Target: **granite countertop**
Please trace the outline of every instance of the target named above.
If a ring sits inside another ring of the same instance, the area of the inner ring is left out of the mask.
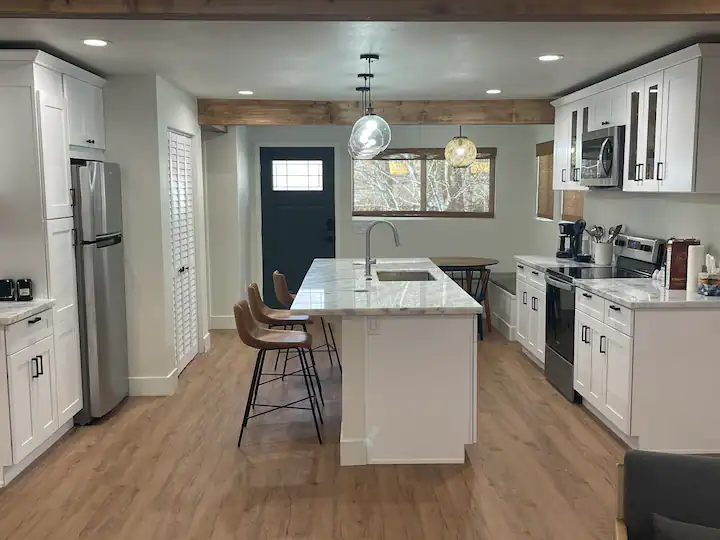
[[[6,326],[15,323],[33,315],[37,314],[53,307],[56,300],[48,299],[41,300],[35,300],[27,302],[0,302],[0,326]]]
[[[630,309],[646,309],[650,308],[663,309],[667,308],[686,309],[720,309],[720,297],[709,297],[682,290],[667,290],[657,281],[647,278],[615,278],[611,279],[574,279],[574,284],[578,287],[598,295],[618,304]]]
[[[414,259],[379,259],[372,268],[373,280],[366,281],[364,275],[364,261],[356,259],[315,259],[303,281],[291,308],[295,312],[312,315],[332,316],[345,315],[371,315],[475,314],[483,312],[483,307],[427,258]],[[434,281],[378,281],[377,271],[427,271],[434,277]]]
[[[523,263],[537,270],[544,271],[548,268],[586,267],[593,267],[612,266],[610,265],[599,265],[592,263],[587,263],[577,262],[570,259],[560,259],[555,257],[527,255],[516,255],[515,258],[519,263]]]

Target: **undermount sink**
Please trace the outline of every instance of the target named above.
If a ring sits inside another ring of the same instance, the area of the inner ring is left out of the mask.
[[[397,281],[401,282],[418,281],[435,281],[435,277],[427,271],[389,271],[377,270],[378,281]]]

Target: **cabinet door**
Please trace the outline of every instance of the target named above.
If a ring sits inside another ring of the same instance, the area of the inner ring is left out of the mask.
[[[68,104],[69,145],[87,147],[91,138],[88,129],[92,122],[91,118],[94,106],[93,97],[92,86],[71,76],[63,75],[63,86],[64,94]]]
[[[536,356],[543,365],[545,361],[546,326],[546,295],[544,292],[538,291],[537,296],[536,307],[537,339],[535,345]]]
[[[583,135],[589,131],[590,102],[586,100],[575,105],[571,112],[571,135],[570,158],[570,177],[566,189],[573,190],[587,190],[588,188],[581,185],[580,182],[582,171],[582,143]]]
[[[660,159],[661,145],[661,113],[663,109],[663,101],[664,97],[663,88],[663,72],[659,72],[645,77],[645,90],[643,106],[644,105],[642,121],[646,124],[643,131],[644,139],[642,147],[644,151],[640,169],[640,191],[653,192],[658,192],[658,183],[656,178],[657,164]]]
[[[53,434],[58,427],[55,403],[53,341],[52,337],[49,337],[8,357],[8,378],[10,397],[11,427],[13,452],[13,462],[17,464]]]
[[[54,314],[55,323],[61,322],[65,319],[76,320],[78,316],[75,247],[74,231],[72,218],[47,221],[48,247],[48,256],[49,296],[55,299]]]
[[[601,354],[605,357],[605,394],[603,404],[603,412],[623,433],[630,434],[630,420],[632,380],[632,338],[606,326],[602,333],[600,346],[602,350]]]
[[[535,356],[537,356],[537,346],[539,338],[538,333],[538,313],[536,309],[538,291],[534,287],[528,286],[528,303],[529,307],[528,318],[528,326],[527,343],[526,348]]]
[[[640,165],[643,160],[644,151],[643,143],[645,136],[646,123],[642,122],[645,86],[644,78],[628,83],[627,91],[628,122],[625,135],[626,140],[625,147],[625,163],[623,191],[641,191]]]
[[[103,92],[102,88],[96,87],[91,85],[92,97],[92,108],[90,134],[91,146],[96,149],[105,150],[106,147],[105,142],[104,105],[103,98]]]
[[[694,188],[695,162],[695,139],[697,120],[700,59],[695,59],[667,69],[664,73],[662,96],[662,120],[659,132],[660,157],[656,160],[654,175],[659,185],[659,191],[676,192],[692,192]]]
[[[41,167],[44,187],[46,219],[53,219],[73,216],[69,153],[67,138],[67,107],[64,99],[38,92],[39,123]]]
[[[589,398],[590,402],[602,411],[605,399],[606,365],[607,361],[606,350],[606,343],[607,339],[604,333],[604,325],[592,319],[588,319],[586,323],[593,330],[590,331],[591,363],[590,375]]]
[[[567,106],[556,109],[554,136],[553,190],[563,190],[568,188],[570,179],[569,168],[571,121],[570,110]]]
[[[62,425],[73,418],[82,408],[83,403],[82,382],[82,376],[79,341],[79,329],[77,319],[68,318],[55,325],[54,343],[55,347],[55,391],[57,399],[57,405],[58,425]]]
[[[592,379],[592,349],[593,331],[589,323],[590,317],[581,312],[576,311],[575,331],[574,370],[574,388],[579,394],[592,403],[593,399],[590,390]]]
[[[626,125],[626,110],[627,88],[625,84],[600,93],[591,98],[591,104],[589,130],[592,131],[620,125]]]
[[[516,327],[517,341],[527,348],[528,336],[529,331],[530,301],[528,291],[528,286],[524,281],[517,280],[516,285],[516,289],[517,323]]]

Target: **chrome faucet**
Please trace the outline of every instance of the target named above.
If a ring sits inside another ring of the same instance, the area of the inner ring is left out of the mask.
[[[371,258],[371,232],[374,227],[379,224],[387,224],[392,230],[396,247],[400,247],[400,241],[398,232],[394,224],[386,220],[374,221],[366,230],[366,245],[365,268],[365,276],[366,280],[372,279],[371,269],[371,265],[377,261]]]

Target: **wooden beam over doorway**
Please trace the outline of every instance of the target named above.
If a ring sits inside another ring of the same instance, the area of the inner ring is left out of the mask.
[[[549,100],[529,99],[525,100],[430,101],[378,101],[374,103],[375,112],[383,117],[388,123],[396,125],[437,124],[474,124],[478,125],[505,124],[554,124],[554,109]],[[352,125],[362,115],[358,101],[284,101],[228,99],[199,99],[198,103],[200,124],[223,125],[278,126],[289,125]]]
[[[720,19],[720,2],[713,0],[633,0],[611,1],[591,0],[318,0],[0,0],[0,17],[61,17],[159,19],[254,20],[303,21],[332,20],[337,21],[364,21],[375,20],[398,21],[570,21],[679,20]]]

